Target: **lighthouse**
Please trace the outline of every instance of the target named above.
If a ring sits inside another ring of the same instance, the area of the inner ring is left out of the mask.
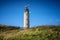
[[[26,5],[24,13],[24,29],[28,29],[30,25],[29,24],[29,12],[28,5]]]

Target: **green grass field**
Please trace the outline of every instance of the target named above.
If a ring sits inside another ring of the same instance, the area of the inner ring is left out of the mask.
[[[8,30],[1,28],[0,31],[0,40],[60,40],[60,26],[38,26],[40,27],[36,27],[28,29],[23,29],[25,30],[19,29],[15,29],[11,30],[7,29]],[[2,31],[2,30],[6,30],[7,31]]]

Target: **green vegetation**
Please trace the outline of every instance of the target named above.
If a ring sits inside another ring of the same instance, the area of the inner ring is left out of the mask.
[[[0,32],[0,40],[60,40],[60,26],[38,26],[33,28],[27,29],[25,29],[23,30],[16,27],[17,29],[12,28],[14,29],[12,30],[9,29],[10,27],[5,31],[0,30],[1,34]],[[6,28],[5,29],[1,28],[1,29],[5,30]],[[2,32],[1,33],[1,31],[2,31]]]
[[[0,33],[5,32],[9,30],[16,30],[21,28],[19,27],[13,26],[9,26],[0,24]]]

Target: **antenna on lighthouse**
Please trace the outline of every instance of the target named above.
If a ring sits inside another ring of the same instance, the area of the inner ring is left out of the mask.
[[[28,4],[26,4],[25,8],[28,9]]]

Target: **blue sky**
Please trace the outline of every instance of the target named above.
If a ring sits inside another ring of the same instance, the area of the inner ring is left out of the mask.
[[[24,14],[25,6],[28,2],[30,14],[30,26],[44,25],[60,25],[60,1],[58,0],[0,0],[0,24],[4,24],[8,25],[17,26],[23,27],[24,23]]]

